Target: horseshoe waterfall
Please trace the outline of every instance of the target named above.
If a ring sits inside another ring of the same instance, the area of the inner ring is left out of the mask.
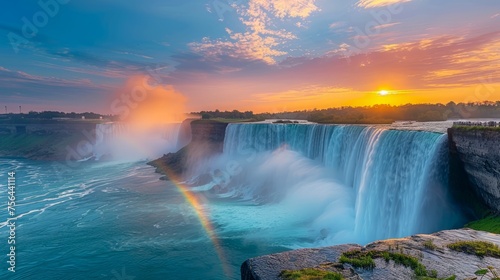
[[[269,198],[281,194],[279,203],[294,198],[293,208],[309,212],[311,226],[319,233],[320,243],[358,242],[363,243],[386,238],[401,237],[417,233],[427,233],[459,225],[462,219],[449,197],[447,135],[431,132],[391,130],[383,128],[358,126],[340,126],[304,124],[281,125],[275,124],[231,124],[227,128],[224,143],[224,155],[243,163],[243,170],[228,185],[228,191],[262,202],[269,203]],[[264,160],[259,155],[268,154]]]

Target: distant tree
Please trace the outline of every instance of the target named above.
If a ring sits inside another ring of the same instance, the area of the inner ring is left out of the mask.
[[[441,121],[445,120],[443,114],[438,111],[428,111],[418,116],[417,119],[419,121]]]

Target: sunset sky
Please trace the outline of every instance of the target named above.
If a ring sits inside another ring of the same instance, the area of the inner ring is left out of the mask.
[[[114,113],[113,100],[131,90],[130,83],[146,76],[162,84],[163,92],[181,97],[187,111],[231,109],[276,112],[290,110],[380,104],[471,102],[487,100],[500,100],[500,0],[494,0],[192,0],[86,0],[43,0],[39,1],[3,1],[1,6],[0,30],[0,106],[15,109],[22,104],[24,110],[94,111],[101,113]]]

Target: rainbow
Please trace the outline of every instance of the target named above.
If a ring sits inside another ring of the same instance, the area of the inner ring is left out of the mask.
[[[190,205],[195,212],[198,219],[204,230],[211,241],[213,245],[220,262],[225,275],[228,276],[232,275],[232,272],[223,250],[210,219],[206,210],[203,206],[200,199],[180,180],[177,175],[172,172],[165,166],[161,166],[161,168],[164,173],[183,196]]]
[[[182,181],[179,177],[166,166],[162,165],[163,166],[159,166],[173,184],[183,196],[190,205],[194,211],[204,230],[209,238],[213,244],[216,253],[222,266],[224,272],[226,276],[233,275],[229,265],[216,234],[207,212],[200,200]],[[147,152],[146,148],[138,140],[136,141],[126,138],[128,139],[124,139],[137,150]]]

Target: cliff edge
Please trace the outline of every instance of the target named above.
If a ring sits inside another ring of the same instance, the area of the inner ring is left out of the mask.
[[[453,127],[448,130],[450,149],[450,153],[456,155],[462,163],[468,179],[470,183],[480,198],[495,212],[500,213],[500,129],[496,128],[478,127]]]

